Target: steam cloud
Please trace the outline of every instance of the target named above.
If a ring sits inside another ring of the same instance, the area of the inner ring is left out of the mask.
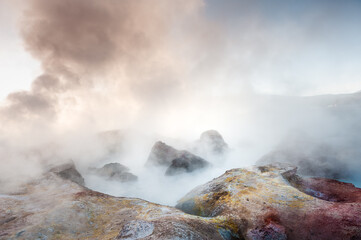
[[[84,158],[82,150],[66,154],[69,149],[69,143],[78,137],[92,139],[97,132],[110,129],[138,127],[146,123],[150,126],[157,121],[153,116],[159,111],[165,111],[182,97],[188,87],[184,79],[202,59],[188,57],[200,55],[204,58],[217,52],[217,30],[207,22],[200,13],[204,3],[198,0],[176,1],[157,0],[151,3],[147,1],[120,1],[108,0],[99,2],[94,0],[58,1],[31,0],[22,20],[21,30],[26,48],[33,56],[41,61],[44,73],[33,81],[30,91],[10,93],[0,110],[0,118],[3,123],[1,129],[4,145],[1,159],[9,159],[11,155],[16,155],[3,170],[2,176],[7,180],[12,175],[17,176],[20,171],[14,171],[24,162],[36,166],[32,169],[38,169],[37,161],[46,161],[55,162],[65,158]],[[40,160],[34,161],[28,156],[37,151],[42,153],[33,157]],[[99,154],[93,153],[93,158],[103,154],[101,149]],[[211,39],[204,45],[206,39]],[[29,169],[23,172],[33,172]]]
[[[143,97],[150,100],[156,89],[156,96],[163,96],[180,86],[181,73],[186,71],[186,60],[180,55],[182,51],[192,51],[201,44],[201,38],[206,37],[209,31],[198,15],[199,10],[202,5],[202,1],[166,1],[158,0],[151,4],[145,1],[81,1],[59,1],[53,2],[38,0],[30,1],[30,6],[24,15],[22,30],[27,50],[42,63],[44,74],[34,81],[30,92],[20,92],[9,95],[8,99],[9,105],[7,111],[13,118],[14,114],[28,115],[41,115],[46,112],[49,117],[58,115],[64,104],[60,97],[70,92],[70,98],[79,89],[95,90],[99,88],[106,88],[117,89],[113,94],[119,93],[123,99]]]
[[[153,142],[160,139],[178,148],[187,148],[187,143],[197,139],[203,130],[217,129],[233,149],[226,162],[209,172],[183,179],[182,185],[201,183],[229,168],[249,165],[276,148],[290,153],[296,164],[300,156],[313,159],[313,148],[326,145],[341,154],[334,162],[328,153],[324,165],[316,166],[324,169],[337,168],[346,173],[358,166],[360,137],[354,133],[360,130],[359,95],[319,98],[292,98],[260,95],[253,92],[252,84],[257,70],[262,71],[274,60],[273,56],[283,52],[282,45],[292,53],[296,46],[288,46],[290,39],[275,41],[275,34],[269,32],[252,7],[243,10],[250,22],[244,21],[240,24],[241,34],[230,33],[221,20],[207,16],[204,10],[207,2],[200,0],[138,0],[64,0],[60,1],[30,0],[21,22],[21,31],[27,51],[41,62],[44,73],[33,81],[30,91],[10,93],[0,109],[0,164],[0,181],[14,184],[40,173],[47,164],[63,162],[72,159],[84,169],[104,158],[109,151],[96,133],[113,129],[123,129],[122,153],[110,160],[123,162],[137,173],[147,176],[141,183],[145,184],[151,178],[147,170],[142,168]],[[155,186],[161,189],[164,178],[154,180],[150,189],[146,184],[140,190],[149,199],[156,193]],[[165,188],[172,189],[176,182],[169,182]],[[127,194],[111,189],[106,191],[116,194]],[[132,193],[137,196],[137,185]],[[189,189],[182,189],[180,196]],[[236,57],[235,51],[243,53]],[[314,173],[325,172],[315,169]],[[350,99],[356,103],[349,105]],[[336,167],[344,164],[345,168]]]

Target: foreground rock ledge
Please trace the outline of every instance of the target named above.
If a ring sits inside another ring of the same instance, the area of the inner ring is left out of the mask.
[[[250,170],[242,169],[235,169],[228,171],[223,175],[203,185],[196,188],[179,201],[176,207],[188,213],[200,216],[217,218],[222,217],[233,223],[235,233],[247,239],[350,239],[361,239],[361,190],[350,184],[339,182],[335,180],[315,178],[304,179],[296,175],[296,169],[265,166]]]
[[[46,173],[43,177],[24,186],[21,192],[0,194],[0,239],[195,239],[221,239],[225,240],[238,239],[353,239],[361,239],[361,190],[349,184],[327,179],[304,179],[296,175],[296,169],[267,166],[251,169],[233,169],[204,185],[198,187],[188,194],[176,206],[187,213],[174,208],[151,203],[140,199],[114,197],[87,189],[53,172]]]
[[[69,180],[63,179],[55,173],[49,172],[42,178],[28,184],[24,187],[23,191],[15,194],[0,194],[0,239],[97,239],[101,240],[112,239],[212,239],[232,239],[232,230],[223,219],[208,219],[186,214],[174,208],[151,203],[140,199],[114,197],[87,189]]]

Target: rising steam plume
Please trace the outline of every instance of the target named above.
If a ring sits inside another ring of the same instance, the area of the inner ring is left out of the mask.
[[[10,94],[7,100],[9,105],[4,111],[11,117],[28,117],[42,115],[49,117],[54,117],[61,112],[61,108],[69,101],[71,105],[77,104],[74,92],[84,89],[95,91],[99,89],[113,90],[114,97],[123,101],[132,101],[139,102],[138,98],[150,99],[156,96],[160,98],[181,87],[182,74],[189,71],[189,64],[183,55],[185,51],[191,52],[199,48],[203,38],[214,38],[214,33],[199,15],[200,9],[203,5],[202,1],[166,1],[158,0],[150,4],[146,1],[114,1],[110,0],[102,1],[51,1],[35,0],[30,2],[23,18],[21,31],[24,38],[26,48],[33,56],[41,61],[44,70],[44,74],[35,79],[32,85],[31,91]]]
[[[202,182],[230,167],[239,167],[253,163],[267,153],[275,149],[290,150],[297,148],[295,155],[309,156],[317,145],[338,150],[337,166],[346,165],[345,170],[357,168],[360,154],[357,148],[361,138],[355,132],[360,130],[358,95],[349,95],[338,98],[302,98],[267,96],[255,93],[253,83],[280,71],[286,75],[293,66],[298,74],[297,66],[284,64],[291,56],[299,54],[299,46],[316,46],[322,42],[311,37],[319,32],[320,26],[308,23],[297,28],[288,22],[275,30],[261,15],[257,5],[245,0],[242,6],[242,21],[230,30],[227,21],[220,20],[223,16],[211,17],[206,12],[207,4],[216,4],[212,1],[194,0],[138,0],[63,0],[59,1],[39,0],[28,0],[20,24],[20,30],[26,50],[35,58],[41,62],[43,73],[33,81],[30,90],[11,93],[1,105],[0,112],[0,182],[15,183],[42,172],[45,165],[59,163],[73,159],[77,165],[87,167],[103,157],[106,152],[100,140],[96,137],[99,132],[115,129],[123,129],[126,140],[122,143],[126,153],[113,161],[121,161],[136,169],[143,165],[154,141],[165,139],[179,148],[186,147],[185,142],[195,141],[201,132],[208,129],[218,129],[234,151],[222,168],[198,180]],[[323,23],[330,20],[317,9],[309,15]],[[321,153],[328,170],[335,162],[327,162],[328,156]],[[356,102],[345,108],[348,98]],[[274,62],[278,63],[274,71],[269,70]],[[338,9],[332,3],[329,12]]]
[[[127,0],[119,1],[110,0],[102,1],[89,0],[63,1],[30,0],[21,20],[21,32],[26,50],[41,62],[44,73],[34,80],[29,91],[10,93],[0,109],[0,118],[3,123],[1,128],[3,140],[2,159],[10,159],[12,163],[2,170],[8,174],[1,176],[15,175],[21,171],[13,171],[24,162],[30,165],[37,165],[32,169],[38,169],[41,161],[56,161],[69,157],[59,144],[70,136],[90,136],[105,130],[131,127],[136,128],[146,123],[150,126],[158,121],[153,118],[160,112],[165,112],[180,99],[184,97],[192,81],[184,81],[197,66],[210,63],[211,55],[216,55],[218,51],[216,44],[221,41],[217,36],[218,30],[203,18],[201,13],[204,2],[199,0],[175,1],[156,0],[152,2]]]

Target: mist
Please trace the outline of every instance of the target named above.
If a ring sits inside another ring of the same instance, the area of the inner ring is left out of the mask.
[[[218,176],[230,168],[248,167],[259,162],[289,162],[299,166],[303,174],[343,179],[357,184],[360,166],[361,95],[359,49],[358,44],[361,35],[354,32],[360,8],[358,1],[351,1],[347,4],[321,1],[300,3],[280,1],[285,4],[279,10],[264,1],[227,1],[223,3],[207,0],[157,0],[153,1],[113,0],[67,0],[59,1],[31,0],[13,3],[24,9],[17,23],[25,51],[40,63],[43,73],[31,82],[30,89],[10,93],[0,104],[0,180],[2,189],[11,189],[37,176],[53,166],[72,160],[84,176],[87,187],[117,196],[137,197],[163,204],[174,205],[178,199],[191,189]],[[226,155],[219,157],[203,153],[196,153],[211,163],[212,167],[189,174],[167,177],[162,168],[147,168],[145,164],[153,144],[160,140],[178,149],[192,151],[192,147],[203,131],[215,129],[222,135],[230,149]],[[99,167],[110,162],[118,162],[128,167],[138,178],[138,182],[124,183],[105,180],[87,173],[89,167]],[[99,136],[105,132],[115,130],[119,133],[110,142]],[[0,85],[9,84],[5,78]],[[117,146],[110,153],[109,146]]]

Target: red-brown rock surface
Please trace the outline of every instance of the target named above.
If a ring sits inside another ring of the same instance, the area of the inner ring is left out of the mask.
[[[361,190],[352,185],[334,180],[314,178],[304,179],[296,175],[295,169],[285,169],[267,166],[250,170],[242,169],[235,169],[228,171],[223,175],[203,185],[196,188],[179,201],[176,207],[188,213],[206,217],[223,217],[234,223],[234,230],[246,239],[348,239],[361,239]]]
[[[211,181],[196,188],[179,201],[177,209],[152,203],[139,199],[114,197],[90,190],[71,181],[72,178],[63,179],[61,175],[51,172],[23,186],[23,188],[15,193],[0,193],[0,239],[168,239],[215,239],[223,240],[246,239],[258,240],[307,239],[349,239],[354,240],[361,239],[361,189],[356,188],[351,184],[339,182],[335,180],[315,178],[302,178],[296,175],[296,169],[268,166],[249,169],[234,169]]]

